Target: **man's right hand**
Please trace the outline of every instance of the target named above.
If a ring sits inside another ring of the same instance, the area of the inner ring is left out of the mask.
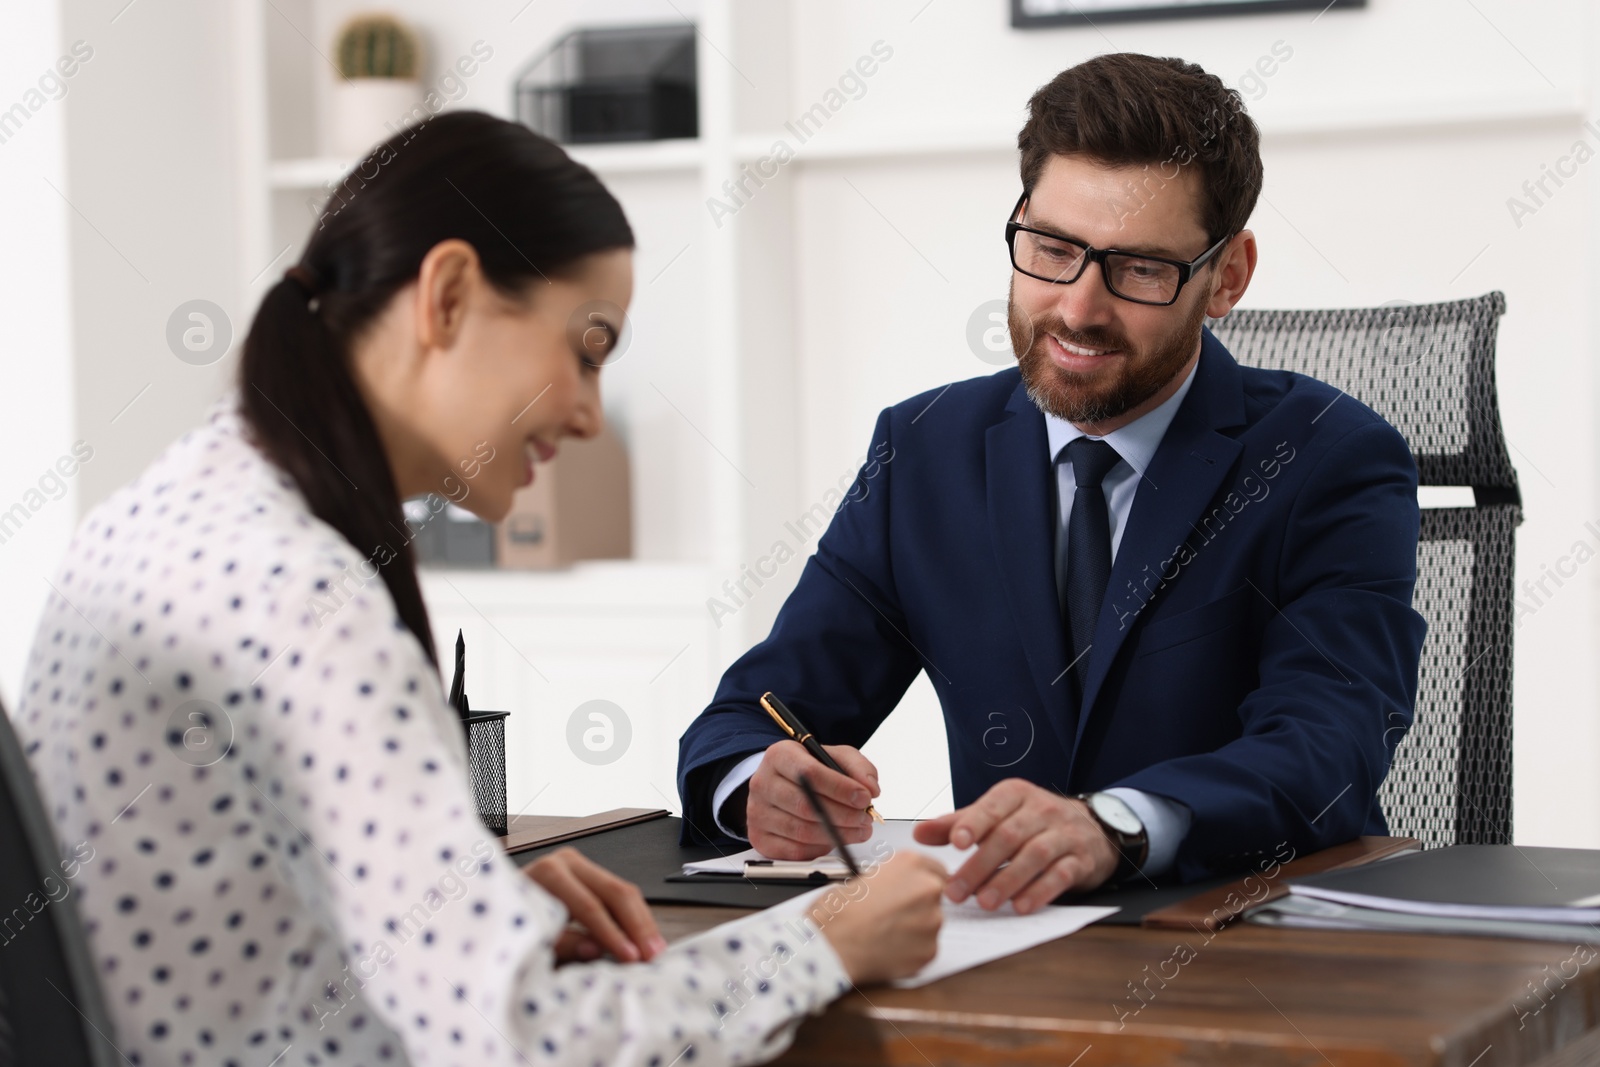
[[[855,748],[848,746],[823,746],[825,751],[848,773],[842,775],[818,762],[796,741],[786,740],[770,745],[750,782],[746,813],[746,830],[752,846],[770,859],[809,860],[823,855],[835,847],[799,785],[800,774],[806,775],[846,843],[863,843],[871,837],[872,820],[865,810],[880,792],[876,767]]]

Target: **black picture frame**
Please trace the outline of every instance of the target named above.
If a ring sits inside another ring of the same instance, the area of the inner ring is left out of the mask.
[[[1096,23],[1274,13],[1292,11],[1365,8],[1368,0],[1229,0],[1196,0],[1190,3],[1155,6],[1134,4],[1134,0],[1059,0],[1068,10],[1044,14],[1030,13],[1025,10],[1028,0],[1010,0],[1011,26],[1015,29],[1036,29],[1092,25]],[[1108,6],[1082,10],[1088,4]]]

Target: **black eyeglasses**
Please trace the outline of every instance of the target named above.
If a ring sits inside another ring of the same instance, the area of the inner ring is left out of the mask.
[[[1173,304],[1182,288],[1229,241],[1229,236],[1223,237],[1191,262],[1092,247],[1057,234],[1027,226],[1015,221],[1029,195],[1025,192],[1014,207],[1006,227],[1006,239],[1014,268],[1027,276],[1056,284],[1071,284],[1080,277],[1090,262],[1099,263],[1106,288],[1115,296],[1139,304],[1165,306]]]

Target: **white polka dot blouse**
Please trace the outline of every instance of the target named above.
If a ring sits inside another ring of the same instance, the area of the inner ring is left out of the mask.
[[[706,1065],[764,1062],[788,1047],[797,1023],[849,987],[839,958],[816,930],[760,916],[677,945],[649,963],[554,964],[553,945],[568,919],[564,906],[520,872],[478,820],[466,771],[462,729],[419,642],[403,627],[381,578],[361,582],[363,554],[310,512],[292,481],[255,448],[231,399],[84,519],[60,568],[31,652],[15,721],[58,838],[122,1053],[132,1065],[598,1064]],[[307,606],[338,583],[344,591],[333,615]]]

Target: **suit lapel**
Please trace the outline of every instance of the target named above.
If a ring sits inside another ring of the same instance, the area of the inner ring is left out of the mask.
[[[1203,330],[1201,355],[1195,379],[1141,480],[1117,553],[1085,671],[1084,697],[1070,749],[1073,754],[1114,660],[1133,629],[1155,599],[1164,563],[1170,579],[1173,553],[1193,533],[1193,526],[1229,475],[1242,448],[1238,441],[1216,430],[1241,425],[1246,421],[1240,367],[1208,330]]]
[[[1031,674],[1063,753],[1072,752],[1076,735],[1070,689],[1064,676],[1066,639],[1054,577],[1054,539],[1058,517],[1044,419],[1020,383],[1007,405],[1008,416],[988,429],[986,436],[986,485],[988,520],[1003,586]]]

